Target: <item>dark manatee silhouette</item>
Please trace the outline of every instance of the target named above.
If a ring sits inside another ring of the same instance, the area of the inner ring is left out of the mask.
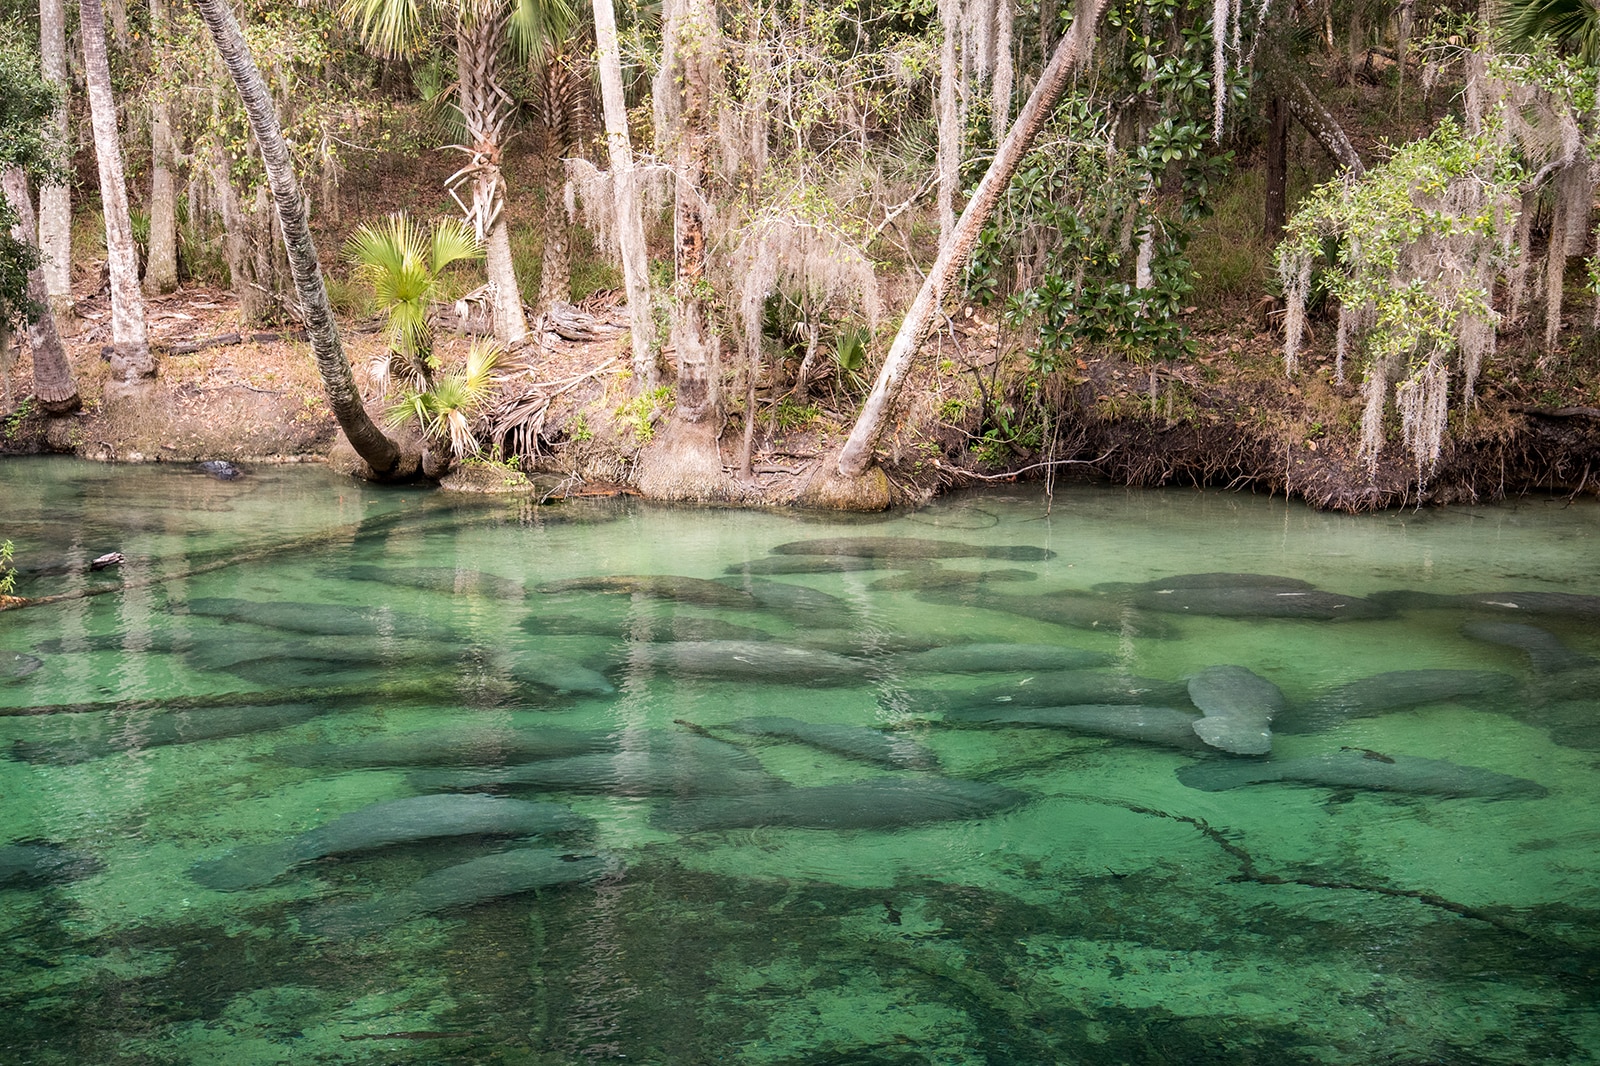
[[[1139,582],[1110,582],[1093,585],[1093,591],[1111,593],[1189,589],[1259,589],[1283,591],[1310,590],[1316,587],[1309,582],[1299,579],[1252,573],[1210,572],[1206,573],[1176,575]]]
[[[336,939],[365,935],[417,916],[473,905],[549,887],[590,882],[621,873],[622,864],[610,856],[574,854],[556,849],[517,848],[481,857],[435,872],[407,887],[366,901],[330,904],[308,911],[299,923],[305,933]]]
[[[1204,713],[1204,718],[1192,723],[1195,734],[1211,747],[1241,755],[1262,755],[1271,751],[1271,723],[1285,709],[1285,698],[1276,685],[1244,667],[1233,665],[1217,665],[1206,668],[1189,679],[1187,688],[1191,702]]]
[[[915,598],[924,602],[962,606],[1004,612],[1067,627],[1159,638],[1172,636],[1175,630],[1167,621],[1105,597],[1074,590],[1063,590],[1051,593],[1022,595],[992,592],[980,587],[944,589],[924,589],[915,593]]]
[[[730,640],[761,641],[775,639],[769,631],[712,617],[676,614],[657,618],[619,618],[612,620],[562,613],[536,612],[523,619],[519,627],[534,635],[591,635],[640,642]]]
[[[1388,755],[1364,749],[1345,748],[1325,754],[1289,759],[1214,761],[1191,764],[1176,771],[1180,781],[1190,787],[1207,791],[1220,791],[1256,784],[1276,782],[1338,788],[1349,788],[1458,797],[1544,797],[1549,791],[1536,782],[1477,767],[1405,755]]]
[[[543,594],[556,595],[575,593],[589,593],[637,595],[700,605],[749,609],[757,605],[750,597],[733,587],[715,580],[669,575],[593,575],[539,584],[537,591]]]
[[[899,559],[852,555],[772,555],[725,567],[724,574],[739,576],[766,576],[790,574],[842,573],[875,570],[918,568],[932,566],[931,560],[917,558]]]
[[[331,636],[411,636],[451,642],[456,636],[450,628],[422,617],[386,608],[289,601],[255,601],[237,598],[203,597],[190,599],[185,606],[189,614],[247,623],[294,632]]]
[[[852,612],[849,602],[837,596],[803,585],[757,577],[722,577],[719,582],[739,590],[756,603],[762,610],[808,626],[841,626],[847,623]]]
[[[818,829],[890,829],[936,822],[982,818],[1023,805],[1030,797],[1026,793],[992,784],[936,777],[884,778],[846,784],[788,789],[764,795],[739,798],[710,798],[675,802],[659,810],[651,819],[657,827],[680,833],[767,826]]]
[[[894,672],[911,675],[934,673],[985,673],[1038,671],[1064,671],[1109,665],[1113,658],[1105,653],[1056,645],[1036,644],[968,643],[942,646],[924,651],[897,656],[891,663]]]
[[[935,690],[912,689],[886,697],[897,709],[927,713],[969,708],[974,710],[1102,704],[1181,704],[1188,699],[1186,684],[1123,674],[1098,671],[1074,670],[1033,675],[1013,681],[988,685],[968,690],[945,689]]]
[[[16,681],[28,676],[42,667],[43,661],[37,657],[16,651],[0,649],[0,683]]]
[[[618,751],[619,736],[598,730],[581,730],[545,725],[514,724],[510,726],[470,726],[423,730],[407,734],[340,743],[307,744],[280,748],[273,753],[277,760],[299,766],[379,767],[386,766],[448,766],[477,767]]]
[[[41,884],[77,880],[95,875],[103,869],[103,865],[97,858],[82,852],[49,842],[26,841],[0,845],[0,887],[35,887]]]
[[[350,565],[325,568],[319,572],[326,576],[351,580],[367,581],[463,596],[511,600],[522,600],[528,592],[521,582],[483,571],[445,567],[404,567],[361,565]]]
[[[28,762],[61,765],[75,764],[115,754],[270,731],[311,720],[330,709],[325,705],[301,702],[251,705],[227,705],[130,715],[113,714],[96,723],[91,736],[85,726],[75,722],[70,734],[15,742],[10,754]]]
[[[1393,611],[1379,601],[1313,589],[1271,587],[1212,587],[1208,586],[1136,590],[1120,594],[1119,598],[1136,607],[1165,613],[1250,618],[1296,618],[1334,621],[1386,617]]]
[[[983,708],[961,708],[946,712],[944,721],[951,724],[972,724],[1050,728],[1085,734],[1125,739],[1187,749],[1201,749],[1205,746],[1193,727],[1202,717],[1191,711],[1168,707],[1114,704],[1048,707],[1007,707],[1000,705]]]
[[[831,537],[785,543],[770,549],[774,555],[850,556],[890,560],[911,559],[978,558],[1020,561],[1040,561],[1054,558],[1056,553],[1047,549],[1029,546],[988,546],[921,538],[899,537]]]
[[[629,661],[636,665],[647,665],[674,676],[781,682],[805,685],[852,685],[868,683],[865,663],[830,652],[778,642],[722,641],[690,641],[634,644],[629,652]]]
[[[907,737],[865,727],[840,724],[807,722],[786,716],[760,716],[736,720],[727,727],[731,730],[750,735],[791,739],[815,748],[850,758],[895,769],[938,769],[938,757],[931,749]]]
[[[245,471],[233,463],[222,460],[205,460],[196,464],[196,470],[218,480],[225,481],[237,480],[245,475]]]
[[[417,796],[378,803],[339,817],[322,826],[279,843],[244,846],[220,858],[197,863],[189,869],[191,878],[201,885],[220,890],[236,890],[269,883],[301,863],[331,855],[354,853],[442,838],[468,836],[532,836],[562,833],[590,828],[590,821],[560,804],[490,796],[449,794]]]
[[[1513,591],[1459,594],[1441,594],[1410,590],[1389,590],[1374,594],[1372,598],[1392,605],[1397,609],[1442,609],[1465,610],[1481,614],[1509,616],[1542,616],[1553,619],[1600,620],[1600,595],[1541,591]]]
[[[651,732],[621,736],[617,751],[546,759],[501,767],[460,770],[417,771],[409,776],[410,784],[419,789],[458,790],[523,790],[624,795],[745,795],[780,787],[782,783],[764,770],[759,760],[737,745],[692,733]]]
[[[605,695],[615,691],[614,686],[599,672],[563,656],[537,649],[521,648],[508,652],[509,672],[519,682],[561,694]]]
[[[1039,575],[1036,571],[1013,568],[1002,568],[982,571],[952,570],[935,567],[930,567],[875,580],[868,587],[874,591],[912,590],[969,586],[979,586],[991,583],[1019,582],[1036,581]]]
[[[1462,633],[1472,639],[1509,647],[1522,651],[1535,671],[1542,674],[1551,674],[1600,666],[1600,660],[1569,648],[1557,635],[1543,628],[1525,623],[1515,622],[1477,620],[1462,625]]]
[[[804,626],[797,629],[792,638],[794,643],[804,647],[833,652],[843,655],[874,659],[884,656],[925,651],[948,645],[948,638],[865,627],[860,629],[842,628],[820,629]]]
[[[1514,676],[1498,672],[1454,669],[1424,669],[1387,672],[1340,685],[1283,714],[1276,728],[1282,733],[1310,733],[1332,728],[1349,719],[1373,716],[1445,702],[1473,704],[1502,701],[1519,691],[1520,683]]]

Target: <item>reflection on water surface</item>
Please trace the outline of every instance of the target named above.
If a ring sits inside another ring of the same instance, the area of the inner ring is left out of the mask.
[[[1600,1056],[1600,717],[1600,590],[1593,504],[1553,501],[1354,518],[1316,514],[1279,500],[1201,492],[994,491],[866,520],[582,501],[553,508],[368,488],[313,469],[258,469],[229,482],[182,470],[10,459],[0,466],[0,537],[15,541],[19,594],[56,601],[0,616],[0,1062],[35,1063],[955,1063],[1580,1063]]]

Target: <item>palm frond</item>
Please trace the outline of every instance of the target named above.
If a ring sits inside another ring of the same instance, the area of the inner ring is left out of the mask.
[[[1547,39],[1562,47],[1576,51],[1583,62],[1593,64],[1600,55],[1600,8],[1591,0],[1507,0],[1500,21],[1501,29],[1511,45],[1525,49]]]
[[[354,27],[362,43],[384,58],[406,58],[415,54],[425,42],[422,4],[417,0],[343,0],[337,13],[340,20]]]
[[[484,251],[473,229],[460,219],[453,218],[440,221],[433,227],[430,260],[430,268],[435,275],[452,263],[464,259],[478,259],[483,257]]]
[[[508,24],[509,37],[515,53],[520,59],[538,63],[548,47],[569,38],[576,28],[577,18],[574,7],[565,0],[514,0]]]

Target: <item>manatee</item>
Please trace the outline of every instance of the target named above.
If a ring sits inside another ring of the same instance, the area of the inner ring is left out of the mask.
[[[1520,684],[1515,677],[1499,672],[1453,669],[1423,669],[1386,672],[1341,685],[1285,713],[1278,725],[1279,732],[1288,733],[1309,733],[1331,728],[1348,719],[1374,716],[1394,711],[1447,702],[1473,703],[1503,697],[1516,691]]]
[[[675,795],[743,795],[770,790],[780,782],[756,766],[707,755],[676,756],[669,753],[623,751],[549,759],[492,769],[421,771],[411,774],[408,781],[416,788],[455,791],[472,791],[510,789],[632,796]]]
[[[559,694],[572,694],[604,695],[615,691],[614,686],[600,673],[562,656],[534,649],[518,649],[512,655],[509,672],[521,683],[549,690]]]
[[[605,620],[567,614],[541,612],[526,617],[519,626],[528,632],[539,635],[590,635],[644,642],[725,640],[763,641],[774,639],[769,631],[709,617],[678,615],[656,618],[640,618]]]
[[[31,887],[44,883],[77,880],[99,873],[104,865],[92,856],[51,843],[39,842],[0,844],[0,887]]]
[[[895,700],[905,705],[902,709],[917,711],[1066,706],[1098,704],[1144,705],[1180,702],[1187,698],[1185,684],[1123,674],[1091,671],[1068,671],[1035,675],[1011,682],[989,685],[969,690],[910,690]]]
[[[1286,591],[1314,589],[1314,585],[1304,580],[1277,576],[1249,573],[1210,572],[1206,573],[1177,575],[1140,582],[1112,582],[1096,584],[1092,588],[1097,592],[1115,593],[1137,591],[1157,591],[1181,589],[1231,589],[1250,588]]]
[[[42,660],[34,656],[13,650],[0,649],[0,683],[16,681],[28,676],[42,667]]]
[[[275,659],[300,659],[328,663],[363,665],[379,668],[391,663],[440,665],[459,661],[464,653],[453,644],[404,638],[386,639],[352,634],[339,640],[275,639],[249,636],[239,637],[230,631],[197,641],[185,650],[186,660],[201,670],[226,670],[241,663]]]
[[[445,567],[409,567],[352,565],[326,568],[323,574],[344,579],[375,582],[471,597],[511,600],[522,600],[528,591],[521,582],[476,570]]]
[[[1600,666],[1600,661],[1569,648],[1554,634],[1545,629],[1524,623],[1480,620],[1466,623],[1462,628],[1463,634],[1471,638],[1518,649],[1525,653],[1533,669],[1542,675]]]
[[[675,676],[703,677],[813,685],[850,685],[867,683],[866,663],[828,652],[776,642],[724,641],[691,641],[633,645],[628,657],[633,664],[652,666]]]
[[[791,717],[763,716],[742,719],[729,724],[728,729],[751,735],[788,738],[834,754],[895,769],[938,769],[938,759],[935,753],[923,745],[905,737],[864,727],[838,724],[805,722]]]
[[[1243,588],[1180,588],[1136,591],[1122,597],[1129,603],[1140,608],[1167,613],[1250,618],[1300,618],[1338,621],[1348,619],[1385,617],[1393,612],[1383,604],[1372,600],[1317,590],[1247,587]]]
[[[898,656],[892,661],[896,671],[907,674],[934,673],[982,673],[1038,671],[1063,671],[1108,665],[1113,658],[1105,653],[1048,644],[971,643],[943,646],[926,651]]]
[[[193,634],[161,630],[144,630],[48,639],[35,645],[33,650],[45,654],[81,654],[109,650],[147,654],[168,654],[185,652],[203,642]]]
[[[804,647],[833,652],[841,655],[868,658],[925,651],[946,645],[948,638],[937,638],[929,636],[870,628],[819,629],[806,626],[797,630],[792,637],[793,642]]]
[[[1220,791],[1258,783],[1281,782],[1340,788],[1353,788],[1423,794],[1501,798],[1515,796],[1540,797],[1549,791],[1536,782],[1483,769],[1439,760],[1402,755],[1391,756],[1363,749],[1348,748],[1320,755],[1282,760],[1210,761],[1182,767],[1176,773],[1182,784],[1206,791]]]
[[[724,577],[719,582],[739,590],[766,611],[809,625],[839,625],[851,615],[851,605],[839,597],[802,585],[756,577]]]
[[[409,636],[449,642],[454,640],[454,633],[449,628],[421,617],[380,607],[368,607],[293,601],[254,601],[236,598],[203,597],[190,599],[186,606],[189,614],[247,623],[282,630],[328,636]]]
[[[542,725],[514,725],[510,727],[480,726],[424,730],[401,735],[380,737],[337,744],[302,745],[275,750],[274,757],[291,765],[362,767],[399,766],[446,766],[477,767],[616,751],[620,743],[616,735],[596,730],[580,730]]]
[[[1020,806],[1030,798],[1026,793],[994,785],[953,779],[920,777],[907,779],[883,778],[846,784],[790,789],[758,796],[680,801],[661,809],[652,819],[653,824],[670,831],[689,832],[768,826],[819,829],[891,829],[934,822],[981,818]]]
[[[965,589],[922,590],[914,594],[917,599],[929,603],[954,605],[1004,612],[1072,628],[1098,630],[1120,634],[1128,630],[1137,635],[1159,638],[1172,636],[1172,626],[1165,621],[1119,603],[1112,599],[1067,590],[1046,594],[1018,595],[997,593],[974,588]]]
[[[519,848],[480,857],[436,872],[403,889],[366,901],[330,904],[315,908],[301,918],[300,928],[308,934],[336,939],[365,935],[416,916],[472,905],[551,886],[589,882],[619,873],[621,864],[609,856],[573,854],[554,849]]]
[[[881,559],[985,558],[1018,561],[1040,561],[1054,558],[1056,553],[1047,549],[1028,546],[988,546],[964,544],[951,541],[904,537],[837,537],[791,542],[772,547],[771,553],[776,555],[853,556]]]
[[[1040,575],[1035,571],[1012,568],[982,571],[950,570],[939,568],[928,568],[883,578],[871,583],[868,587],[876,591],[912,590],[966,586],[979,586],[990,583],[1036,581]]]
[[[1271,750],[1271,722],[1286,708],[1283,694],[1277,686],[1244,667],[1228,665],[1218,665],[1204,669],[1189,679],[1187,688],[1192,703],[1202,711],[1205,717],[1193,723],[1194,732],[1209,746],[1240,755],[1262,755]]]
[[[245,471],[231,462],[220,460],[205,460],[196,464],[197,471],[221,481],[230,481],[244,477]]]
[[[757,605],[749,596],[730,586],[713,580],[669,575],[598,575],[550,582],[538,586],[538,592],[545,594],[559,594],[583,592],[638,595],[700,605],[749,609]]]
[[[325,706],[311,703],[289,703],[285,704],[228,705],[124,716],[115,714],[105,719],[99,735],[86,737],[76,722],[71,733],[56,740],[17,740],[12,748],[13,756],[32,763],[70,765],[120,753],[275,730],[313,719],[328,710]]]
[[[1039,727],[1147,742],[1188,749],[1198,749],[1205,746],[1193,727],[1201,718],[1193,712],[1169,707],[1115,704],[1047,707],[1017,707],[961,708],[945,712],[944,721],[953,724],[982,724]]]
[[[555,834],[590,828],[590,821],[559,804],[471,794],[467,795],[427,795],[377,803],[341,816],[320,827],[279,843],[244,846],[218,859],[199,862],[190,868],[190,877],[201,885],[218,890],[236,890],[270,883],[299,864],[330,855],[345,854],[450,837],[473,836],[531,836]]]
[[[765,576],[791,574],[838,573],[890,569],[902,569],[931,566],[931,561],[922,559],[899,559],[844,555],[774,555],[727,566],[724,574],[739,576]]]
[[[1589,620],[1600,619],[1600,595],[1561,592],[1517,591],[1459,594],[1432,593],[1413,590],[1386,590],[1369,597],[1398,609],[1452,609],[1499,615],[1541,616]]]

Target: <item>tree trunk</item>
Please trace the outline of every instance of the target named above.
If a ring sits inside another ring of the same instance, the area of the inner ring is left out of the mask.
[[[70,186],[64,182],[43,187],[40,191],[39,242],[44,259],[43,276],[51,308],[58,313],[71,313],[71,203]],[[65,0],[40,0],[41,64],[44,78],[60,88],[60,102],[51,120],[51,127],[60,144],[66,145],[69,139],[68,98],[69,85],[65,29]]]
[[[42,267],[29,272],[27,293],[30,300],[40,305],[40,313],[29,325],[29,337],[33,363],[33,393],[48,414],[65,414],[78,409],[80,402],[78,391],[48,303]],[[19,167],[8,167],[3,178],[4,196],[18,216],[19,222],[11,231],[15,239],[35,244],[35,223],[26,175]]]
[[[144,283],[146,293],[153,296],[167,293],[177,289],[176,230],[175,194],[171,163],[174,157],[169,106],[164,96],[159,92],[150,97],[152,166],[149,232]],[[165,0],[150,0],[151,35],[154,49],[159,49],[166,44],[167,20]]]
[[[873,451],[888,415],[947,288],[956,280],[980,233],[1032,143],[1064,91],[1075,69],[1087,60],[1093,46],[1096,27],[1108,0],[1078,0],[1071,29],[1064,37],[957,222],[949,240],[942,243],[939,254],[896,335],[884,365],[838,458],[838,472],[846,478],[860,477],[872,462]]]
[[[1268,130],[1265,143],[1264,235],[1274,243],[1282,237],[1287,218],[1287,137],[1289,121],[1288,109],[1280,97],[1273,94],[1267,108]]]
[[[616,227],[621,253],[630,318],[634,375],[641,389],[653,389],[659,382],[659,370],[654,351],[654,329],[649,281],[647,251],[637,193],[622,76],[620,56],[612,0],[593,0],[603,110],[616,212]]]
[[[297,183],[272,99],[225,0],[196,0],[197,6],[236,85],[260,149],[280,221],[283,238],[314,355],[332,411],[353,448],[379,477],[405,476],[399,448],[371,420],[363,406],[333,318],[315,246],[310,235],[306,207]]]
[[[544,144],[540,166],[544,195],[541,223],[542,237],[539,291],[534,314],[539,314],[558,304],[569,304],[572,298],[570,237],[570,221],[567,217],[563,195],[564,177],[560,158],[564,146],[559,141],[555,130],[547,125],[543,132]]]
[[[1365,173],[1364,163],[1337,120],[1298,73],[1290,68],[1281,57],[1263,49],[1259,63],[1270,90],[1281,99],[1294,119],[1300,123],[1337,162],[1358,177]]]
[[[464,9],[457,22],[457,54],[459,105],[468,136],[471,161],[461,174],[470,178],[472,197],[467,216],[485,246],[487,275],[494,288],[492,313],[496,339],[506,346],[523,341],[527,328],[504,216],[504,182],[500,167],[505,128],[510,118],[507,97],[494,78],[503,21],[486,13],[476,18]]]
[[[113,355],[111,361],[112,380],[128,383],[155,376],[156,367],[147,343],[145,309],[138,274],[137,255],[131,227],[116,112],[106,48],[104,17],[100,0],[81,0],[80,26],[85,62],[85,76],[90,105],[102,197],[111,290]]]
[[[958,62],[957,39],[960,32],[960,0],[940,0],[938,8],[941,25],[940,73],[937,106],[938,113],[936,163],[938,174],[938,186],[936,198],[940,245],[948,243],[956,221],[955,202],[964,132],[958,99]]]

